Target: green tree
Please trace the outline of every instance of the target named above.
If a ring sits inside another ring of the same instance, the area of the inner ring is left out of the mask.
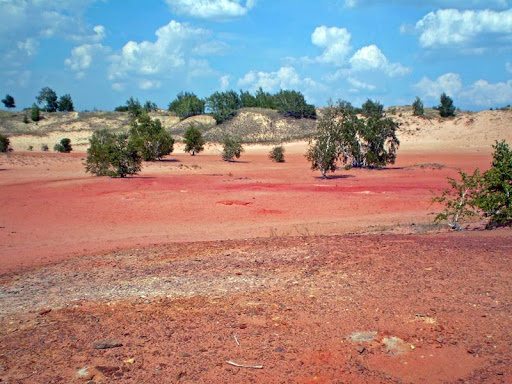
[[[439,111],[441,117],[451,117],[455,116],[455,106],[453,105],[453,101],[451,97],[447,96],[444,92],[440,97],[440,104],[437,108]]]
[[[138,99],[133,99],[135,98],[131,97],[126,101],[126,108],[132,118],[136,118],[143,114],[144,111]]]
[[[287,117],[302,118],[316,118],[316,110],[314,106],[306,103],[304,96],[300,92],[288,90],[282,90],[274,96],[275,105],[278,110]]]
[[[28,118],[27,113],[25,113],[23,119],[23,123],[28,124],[29,122]]]
[[[390,118],[385,118],[377,114],[371,115],[367,118],[359,118],[350,103],[341,101],[336,105],[331,105],[325,110],[319,123],[316,135],[311,143],[306,156],[311,163],[313,170],[320,170],[323,177],[327,178],[327,172],[334,172],[337,168],[337,163],[342,162],[353,167],[381,167],[395,162],[399,141],[396,135],[397,124]]]
[[[225,92],[216,92],[209,97],[206,101],[206,106],[212,114],[218,125],[219,124],[233,117],[241,106],[240,98],[236,92],[232,91]]]
[[[9,138],[5,135],[0,133],[0,152],[5,153],[9,151],[10,147],[10,142]]]
[[[280,145],[272,148],[269,154],[269,157],[273,162],[277,162],[281,163],[285,161],[284,154],[285,151],[283,146],[281,145]]]
[[[58,103],[58,110],[62,112],[72,112],[74,111],[74,107],[72,99],[70,95],[71,94],[66,94],[62,96],[61,96]]]
[[[199,129],[195,124],[191,124],[187,129],[184,134],[185,152],[189,152],[193,157],[197,153],[203,151],[205,142]]]
[[[223,145],[222,158],[224,161],[228,161],[230,162],[234,161],[234,157],[235,158],[239,159],[244,151],[243,147],[239,138],[226,136],[223,141]]]
[[[274,96],[267,92],[263,91],[262,87],[258,87],[260,88],[256,91],[255,97],[256,103],[256,107],[262,108],[275,109],[276,109],[275,100]]]
[[[136,174],[140,172],[142,159],[137,148],[135,148],[129,138],[128,134],[124,133],[116,134],[105,129],[95,131],[90,139],[90,145],[87,151],[86,167],[86,171],[97,176],[123,177]]]
[[[240,104],[241,108],[248,108],[257,107],[256,97],[254,96],[249,92],[240,90]]]
[[[143,110],[144,108],[144,112],[149,113],[158,109],[157,104],[148,100],[147,100],[144,105]]]
[[[35,103],[32,105],[31,112],[31,120],[35,122],[39,121],[41,118],[40,113],[40,109]]]
[[[163,127],[158,119],[152,120],[148,114],[144,113],[133,120],[130,131],[130,137],[131,145],[139,150],[144,161],[153,161],[161,159],[164,156],[173,152],[174,140],[168,132]]]
[[[419,97],[416,97],[412,105],[413,109],[413,115],[416,116],[424,116],[424,107],[423,103]]]
[[[366,117],[374,116],[383,117],[384,113],[384,108],[382,104],[380,102],[367,99],[367,101],[362,105],[361,110],[362,114]]]
[[[8,93],[4,99],[2,99],[2,103],[4,103],[5,107],[9,109],[14,108],[16,107],[14,98],[10,95]]]
[[[182,120],[194,116],[204,114],[205,105],[205,101],[198,98],[194,93],[184,92],[180,92],[177,96],[169,105],[169,111],[174,112]]]
[[[71,140],[68,138],[62,138],[60,142],[54,146],[54,151],[64,153],[69,153],[72,151]]]
[[[45,88],[42,88],[39,94],[36,98],[38,104],[44,103],[44,105],[43,109],[47,112],[53,112],[57,111],[58,105],[58,101],[57,103],[58,98],[56,93],[52,89],[48,87],[43,87]]]

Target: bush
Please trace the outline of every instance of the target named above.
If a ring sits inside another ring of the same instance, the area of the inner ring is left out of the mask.
[[[49,148],[47,144],[42,144],[41,147],[41,151],[46,152],[50,149]]]
[[[233,91],[229,91],[227,92],[216,92],[209,97],[206,101],[206,107],[209,109],[217,123],[217,125],[233,117],[241,105],[240,99],[237,93]]]
[[[382,104],[380,102],[367,99],[367,101],[362,105],[361,109],[361,113],[365,116],[367,117],[374,116],[382,117],[384,114],[384,108]]]
[[[41,118],[40,114],[40,110],[38,106],[34,103],[31,109],[31,120],[35,122],[39,121]]]
[[[197,153],[201,152],[204,148],[204,144],[205,142],[202,136],[202,134],[198,128],[195,124],[191,124],[187,129],[184,134],[185,152],[189,152],[193,157]]]
[[[244,150],[240,141],[238,138],[230,137],[226,136],[223,142],[222,160],[227,161],[234,161],[234,158],[240,158],[242,153]]]
[[[148,114],[144,113],[133,120],[131,129],[130,130],[130,140],[133,147],[138,149],[144,161],[153,161],[161,159],[164,156],[170,154],[173,150],[174,140],[171,136],[162,126],[160,120],[152,120]]]
[[[416,116],[424,116],[424,106],[422,102],[419,97],[416,97],[416,98],[412,105],[413,109],[413,115]]]
[[[437,108],[439,111],[441,117],[454,117],[455,115],[455,107],[453,104],[453,99],[446,95],[446,93],[443,93],[440,97],[440,104]]]
[[[23,123],[28,124],[29,122],[27,114],[25,112],[23,119]]]
[[[503,141],[495,143],[492,164],[491,168],[482,175],[477,168],[472,175],[459,171],[460,180],[448,178],[451,189],[447,189],[439,196],[434,197],[433,202],[441,203],[445,205],[444,211],[436,215],[435,222],[446,221],[450,227],[460,230],[459,221],[469,217],[480,216],[488,219],[487,228],[492,228],[500,226],[512,226],[512,153],[508,144]]]
[[[61,96],[58,103],[58,110],[61,112],[72,112],[74,111],[74,107],[72,99],[70,95],[68,94],[64,94],[66,95]]]
[[[284,149],[282,145],[277,146],[273,147],[269,154],[269,158],[274,162],[283,162],[285,161],[284,156]]]
[[[116,134],[105,129],[94,132],[90,140],[90,146],[87,151],[86,167],[86,171],[97,176],[123,177],[136,174],[141,170],[141,165],[142,159],[137,148],[135,148],[129,138],[128,134],[124,133]]]
[[[69,153],[72,151],[71,140],[68,138],[62,138],[60,142],[54,146],[54,151],[62,153]]]
[[[13,97],[11,95],[7,94],[5,98],[1,100],[3,104],[4,104],[6,108],[10,109],[12,108],[16,108],[15,101]]]
[[[149,100],[148,99],[145,103],[143,108],[146,113],[151,113],[149,112],[155,111],[159,108],[158,107],[156,103],[152,102]]]
[[[10,142],[9,138],[5,135],[0,133],[0,152],[5,153],[9,151],[10,149]]]
[[[173,112],[182,120],[188,118],[192,116],[204,114],[205,102],[197,97],[194,93],[180,92],[177,96],[169,105],[169,111]]]

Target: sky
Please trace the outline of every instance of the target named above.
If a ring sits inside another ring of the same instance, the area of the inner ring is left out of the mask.
[[[271,93],[284,89],[301,91],[310,103],[320,106],[342,99],[358,106],[369,98],[387,106],[410,105],[418,95],[427,107],[438,105],[442,91],[452,97],[456,106],[466,110],[482,110],[512,104],[512,0],[184,0],[0,0],[0,96],[10,94],[15,98],[18,109],[31,106],[41,88],[48,86],[60,95],[71,94],[76,110],[111,110],[133,96],[143,102],[150,100],[165,109],[180,91],[192,92],[204,98],[217,91],[234,90],[256,91],[260,87]]]

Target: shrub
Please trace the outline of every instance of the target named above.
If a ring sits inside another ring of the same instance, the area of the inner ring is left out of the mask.
[[[74,111],[74,107],[72,99],[70,95],[68,94],[64,94],[66,95],[61,96],[58,103],[58,110],[62,112],[70,112]]]
[[[28,124],[29,122],[27,114],[25,112],[23,119],[23,123]]]
[[[281,145],[280,145],[272,148],[269,154],[269,158],[274,162],[283,162],[285,161],[284,156],[284,147]]]
[[[34,103],[31,109],[31,120],[35,122],[39,121],[41,117],[40,114],[40,110],[38,106]]]
[[[153,112],[151,111],[156,111],[158,108],[157,104],[148,100],[145,103],[143,108],[146,113]]]
[[[455,107],[453,104],[453,99],[446,95],[446,93],[443,93],[440,97],[440,104],[437,108],[439,111],[441,117],[451,117],[455,116]]]
[[[4,104],[6,108],[10,109],[12,108],[16,108],[15,101],[13,97],[11,95],[7,94],[5,98],[1,100],[3,104]]]
[[[42,144],[41,147],[41,151],[45,152],[49,150],[49,148],[47,144]]]
[[[416,97],[416,98],[412,105],[413,109],[413,115],[416,116],[423,116],[424,114],[424,106],[422,102],[419,97]]]
[[[187,129],[184,134],[185,152],[189,152],[193,157],[197,153],[201,152],[204,148],[204,144],[205,142],[202,136],[202,134],[198,128],[195,124],[191,124]]]
[[[173,150],[174,140],[171,136],[162,126],[160,120],[152,120],[148,114],[144,113],[133,120],[130,132],[130,140],[133,147],[138,149],[144,161],[153,161],[161,159],[164,156],[170,154]]]
[[[72,151],[71,140],[68,138],[62,138],[60,142],[54,146],[54,151],[62,153],[69,153]]]
[[[177,96],[169,105],[169,111],[174,112],[182,120],[192,116],[204,114],[205,101],[200,99],[193,93],[184,92],[180,92]]]
[[[29,151],[33,151],[33,146],[31,145],[29,145],[27,149]]]
[[[9,138],[5,135],[0,133],[0,152],[5,153],[9,151],[10,149],[10,142]]]
[[[227,161],[232,161],[236,158],[240,158],[241,155],[244,150],[240,141],[238,138],[226,136],[223,142],[222,160]]]
[[[141,170],[141,165],[142,159],[137,148],[135,148],[129,138],[128,134],[124,133],[116,134],[105,129],[94,132],[90,140],[90,145],[87,151],[87,157],[85,165],[86,171],[97,176],[123,177],[136,174]]]
[[[380,102],[367,99],[367,101],[362,105],[361,109],[361,113],[365,116],[367,117],[374,116],[382,117],[384,114],[384,108],[382,104]]]

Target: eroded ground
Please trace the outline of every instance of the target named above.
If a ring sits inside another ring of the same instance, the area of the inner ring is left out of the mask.
[[[119,180],[93,178],[82,173],[81,155],[21,154],[0,162],[0,199],[5,212],[0,219],[1,260],[0,273],[0,382],[5,383],[252,383],[506,383],[512,381],[512,304],[512,243],[509,230],[453,233],[429,227],[431,190],[437,192],[446,186],[446,176],[455,176],[457,169],[487,168],[491,156],[487,153],[403,153],[395,167],[380,171],[343,170],[336,179],[322,180],[310,172],[302,154],[290,152],[285,164],[271,164],[263,153],[248,153],[239,164],[222,163],[217,155],[173,156],[167,161],[147,166],[139,178]]]

